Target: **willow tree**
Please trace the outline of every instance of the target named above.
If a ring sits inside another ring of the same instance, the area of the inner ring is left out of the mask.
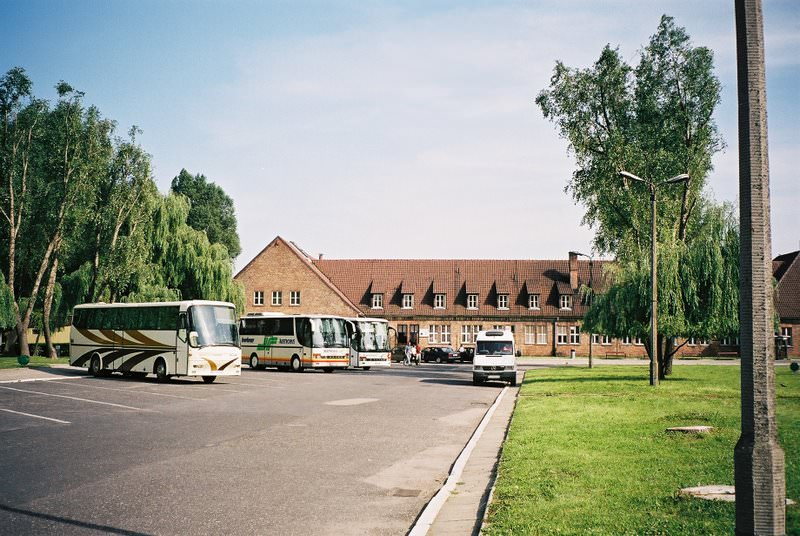
[[[618,172],[626,170],[655,183],[687,172],[689,181],[660,189],[657,211],[657,246],[659,253],[659,336],[656,350],[646,344],[648,353],[657,352],[661,377],[669,374],[677,336],[726,336],[735,320],[739,292],[728,271],[739,259],[729,247],[710,251],[708,241],[721,243],[726,233],[737,231],[729,210],[718,207],[703,194],[714,156],[724,145],[712,116],[719,99],[720,84],[713,72],[713,53],[707,48],[693,46],[685,29],[675,25],[673,18],[664,15],[635,67],[626,63],[617,49],[606,46],[592,68],[571,68],[557,61],[549,87],[541,92],[536,100],[545,117],[554,122],[575,160],[576,168],[565,189],[586,209],[583,221],[595,230],[595,250],[617,258],[613,282],[605,295],[595,299],[585,322],[588,329],[614,336],[634,336],[648,340],[649,326],[650,199],[648,190],[621,178]],[[717,285],[710,289],[704,286],[710,280]]]

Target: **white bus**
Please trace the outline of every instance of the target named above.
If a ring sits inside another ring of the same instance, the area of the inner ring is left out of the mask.
[[[387,320],[378,318],[350,318],[349,320],[356,330],[351,340],[350,361],[350,366],[367,370],[373,367],[390,367],[391,363],[388,332],[389,324]]]
[[[83,304],[74,307],[70,337],[70,365],[87,367],[90,373],[96,376],[117,372],[141,378],[152,372],[160,382],[172,376],[199,376],[207,383],[211,383],[219,376],[240,375],[241,367],[238,328],[234,305],[226,302],[192,300],[188,301],[152,303]]]
[[[242,362],[248,362],[251,368],[258,369],[267,367],[290,368],[297,373],[307,368],[320,368],[326,372],[332,372],[337,368],[345,369],[348,365],[350,342],[347,321],[343,318],[330,315],[291,315],[276,313],[252,313],[241,318],[239,326],[242,346]]]

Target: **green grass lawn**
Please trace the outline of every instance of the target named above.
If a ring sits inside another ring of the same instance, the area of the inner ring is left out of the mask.
[[[739,366],[675,366],[673,376],[656,388],[649,387],[646,368],[631,366],[612,366],[596,368],[565,368],[529,371],[522,387],[500,463],[498,479],[485,530],[485,534],[610,534],[617,535],[734,534],[735,504],[678,497],[679,488],[712,484],[733,484],[733,448],[739,436],[740,418]],[[778,435],[786,456],[787,497],[800,500],[800,374],[792,374],[787,367],[776,367]],[[709,425],[715,427],[713,433],[701,437],[666,433],[665,428],[686,425]],[[800,534],[800,505],[787,507],[787,534]]]
[[[46,357],[38,356],[32,356],[28,365],[28,367],[45,367],[50,366],[53,364],[69,364],[69,358],[67,357],[59,358],[54,360]],[[20,366],[17,360],[17,356],[13,357],[0,357],[0,369],[15,368],[19,368]]]

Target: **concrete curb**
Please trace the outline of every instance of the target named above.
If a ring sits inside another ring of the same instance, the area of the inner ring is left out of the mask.
[[[500,393],[493,404],[486,413],[468,442],[455,461],[444,484],[428,503],[419,516],[409,532],[409,536],[423,536],[428,533],[438,514],[456,485],[471,454],[499,404],[510,387],[506,386]]]

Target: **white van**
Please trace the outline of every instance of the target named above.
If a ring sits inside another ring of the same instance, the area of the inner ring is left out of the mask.
[[[473,385],[479,385],[490,379],[496,379],[509,382],[511,386],[516,386],[517,365],[515,347],[513,334],[509,331],[489,330],[478,332],[473,364]]]

